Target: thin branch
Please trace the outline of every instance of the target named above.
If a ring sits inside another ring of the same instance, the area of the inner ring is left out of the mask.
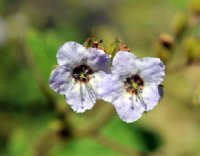
[[[107,111],[106,110],[105,114],[103,114],[101,119],[92,124],[90,125],[92,126],[88,126],[87,129],[77,129],[74,131],[74,135],[77,137],[81,137],[86,136],[93,134],[98,133],[99,129],[100,131],[102,127],[109,122],[115,112],[113,108],[111,107],[109,107]]]
[[[98,134],[94,135],[92,135],[90,136],[98,142],[113,150],[118,152],[124,155],[131,156],[142,156],[145,154],[137,152],[133,149],[132,148],[121,144],[106,137],[102,135]]]
[[[40,138],[35,147],[36,151],[35,149],[36,153],[36,156],[48,156],[49,154],[49,149],[51,149],[51,148],[54,144],[60,140],[60,138],[57,132],[53,132],[46,134]]]

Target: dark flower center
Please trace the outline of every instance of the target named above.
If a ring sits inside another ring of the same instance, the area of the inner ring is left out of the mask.
[[[86,83],[92,78],[92,74],[94,73],[90,67],[84,64],[79,66],[78,66],[75,68],[74,69],[72,73],[72,77],[74,78],[76,82]]]
[[[126,79],[124,82],[126,91],[129,93],[133,94],[138,95],[139,92],[142,91],[144,84],[143,80],[137,75],[132,75],[134,76],[131,76],[127,78]]]

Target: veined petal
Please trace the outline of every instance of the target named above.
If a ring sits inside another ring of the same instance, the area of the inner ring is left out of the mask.
[[[102,81],[107,74],[105,72],[101,71],[95,73],[94,72],[93,77],[88,83],[91,87],[98,98],[100,98],[99,92],[102,85]]]
[[[88,86],[83,83],[77,83],[75,84],[71,84],[71,85],[68,89],[66,95],[65,93],[66,100],[69,105],[71,105],[71,107],[75,112],[80,113],[84,112],[92,108],[96,102],[96,95],[93,94],[93,92],[88,91]]]
[[[79,64],[85,59],[86,55],[86,48],[83,46],[75,42],[70,41],[70,42],[65,43],[64,45],[60,47],[57,53],[57,60],[59,65],[64,65],[68,67],[75,67],[73,66]]]
[[[162,61],[158,58],[144,58],[140,59],[136,59],[135,61],[137,65],[137,67],[139,70],[140,71],[139,74],[146,84],[147,83],[153,83],[158,85],[158,84],[162,83],[162,82],[164,78],[165,74],[164,69],[165,71],[165,67]]]
[[[108,102],[109,102],[113,103],[111,102],[113,101],[120,96],[120,95],[123,91],[123,82],[121,81],[120,80],[118,76],[115,76],[111,74],[107,74],[107,76],[106,74],[100,83],[99,92],[100,97],[104,100]]]
[[[162,87],[158,86],[154,84],[150,84],[152,85],[148,85],[144,86],[143,91],[141,95],[144,102],[146,106],[146,111],[152,110],[158,103],[161,97],[162,97],[161,93],[162,95]]]
[[[144,104],[139,101],[135,95],[132,95],[126,92],[125,92],[119,96],[114,102],[113,100],[113,105],[114,105],[119,116],[122,120],[128,123],[133,122],[137,120],[142,116],[145,109],[145,108]]]
[[[87,49],[87,64],[91,66],[92,67],[94,71],[98,71],[101,70],[105,72],[109,72],[110,70],[110,59],[111,57],[109,55],[105,54],[106,53],[102,50],[97,48],[91,48]]]
[[[123,121],[130,123],[135,121],[141,117],[145,109],[145,105],[140,101],[136,98],[136,96],[126,92],[123,81],[117,76],[110,74],[111,75],[106,75],[103,80],[100,87],[99,92],[100,97],[104,100],[110,102],[114,105],[119,116]]]
[[[70,81],[71,81],[72,77],[71,79],[70,71],[63,66],[59,66],[53,70],[50,77],[49,81],[49,85],[52,89],[60,94],[65,94],[66,91]]]
[[[105,74],[104,72],[100,71],[93,74],[94,77],[88,82],[86,83],[74,83],[76,82],[71,83],[70,87],[68,87],[68,89],[65,95],[67,103],[71,105],[72,109],[76,112],[81,113],[92,108],[96,102],[96,98],[97,100],[99,97],[98,93],[99,83],[102,79]]]
[[[135,59],[136,57],[133,53],[124,51],[121,51],[117,52],[113,60],[112,65],[113,66],[112,69],[112,73],[115,74],[119,75],[120,76],[126,76],[132,74],[136,74],[138,71],[138,69],[135,63]]]

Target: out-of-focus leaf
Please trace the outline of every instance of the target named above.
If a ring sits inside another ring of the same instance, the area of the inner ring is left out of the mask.
[[[193,13],[198,14],[200,13],[200,1],[198,0],[191,0],[190,3],[190,7]]]
[[[20,50],[21,50],[18,42],[14,43],[12,42],[8,44],[1,48],[1,52],[4,53],[4,57],[0,58],[1,63],[0,70],[0,75],[2,75],[0,78],[1,82],[0,83],[0,90],[2,105],[6,107],[13,106],[17,107],[18,108],[26,107],[27,106],[34,101],[40,101],[40,103],[45,103],[44,99],[38,87],[34,77],[32,73],[29,69],[26,64],[26,61],[23,54]]]
[[[91,138],[83,138],[81,139],[77,139],[69,140],[65,143],[61,145],[56,146],[52,151],[51,156],[64,156],[68,155],[79,156],[115,156],[124,156],[121,154],[117,153],[117,152],[110,149],[99,143]]]
[[[186,39],[184,45],[185,50],[184,48],[187,57],[187,61],[188,63],[199,62],[200,60],[200,39],[196,37],[197,38],[193,37],[189,37],[187,38]]]
[[[34,60],[35,65],[39,71],[45,79],[45,80],[48,84],[48,77],[52,69],[52,66],[56,64],[56,50],[60,44],[60,43],[53,35],[53,34],[48,35],[48,34],[46,35],[42,33],[38,32],[34,30],[29,30],[29,34],[28,32],[26,39],[27,43],[27,53],[30,53],[31,56]]]
[[[115,118],[113,121],[106,126],[105,127],[102,132],[103,134],[119,143],[124,145],[125,146],[132,147],[133,149],[133,150],[145,152],[153,151],[158,148],[161,144],[160,140],[158,135],[149,130],[138,126],[137,123],[134,123],[134,127],[132,124],[128,124],[123,122],[118,118]]]
[[[53,68],[57,63],[56,56],[57,51],[61,45],[70,40],[64,39],[63,38],[57,35],[56,34],[55,32],[50,30],[44,33],[36,31],[37,30],[30,29],[28,34],[27,35],[26,40],[28,53],[33,56],[33,58],[35,61],[37,67],[47,83],[48,83],[49,76]],[[65,30],[70,32],[70,30],[67,29]],[[72,30],[71,34],[73,32]]]
[[[173,32],[176,38],[179,39],[181,38],[186,31],[188,27],[188,22],[189,16],[185,13],[180,13],[176,15],[173,20],[172,26]]]
[[[9,156],[20,156],[18,155],[27,156],[32,156],[36,155],[37,151],[37,148],[36,148],[40,140],[44,134],[49,132],[48,122],[47,121],[52,118],[49,115],[43,116],[38,117],[34,118],[27,117],[23,119],[24,115],[25,114],[17,115],[18,119],[19,117],[20,123],[18,120],[18,124],[14,125],[16,126],[15,129],[11,135],[10,133],[10,139],[8,142],[7,150]],[[31,122],[29,121],[32,120]]]
[[[27,136],[23,130],[17,130],[12,136],[10,143],[9,150],[8,148],[9,154],[9,155],[14,156],[18,156],[20,154],[26,156],[28,156],[30,151],[29,144],[30,143],[27,138]]]

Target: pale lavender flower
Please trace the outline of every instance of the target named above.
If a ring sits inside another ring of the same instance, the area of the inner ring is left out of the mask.
[[[75,112],[84,112],[84,111],[92,108],[99,97],[98,92],[99,86],[102,79],[105,75],[110,69],[110,57],[104,51],[97,48],[91,48],[87,49],[83,46],[75,42],[66,42],[58,51],[57,56],[58,66],[52,71],[49,82],[51,88],[60,94],[65,95],[67,103],[70,105]]]
[[[165,67],[159,58],[138,58],[133,54],[129,52],[123,51],[119,51],[113,59],[112,68],[111,74],[109,74],[104,78],[99,91],[101,98],[106,101],[110,102],[114,105],[119,116],[123,121],[128,122],[133,122],[139,119],[145,111],[151,110],[156,106],[158,102],[161,97],[162,87],[158,86],[162,83],[165,73],[164,71]]]

